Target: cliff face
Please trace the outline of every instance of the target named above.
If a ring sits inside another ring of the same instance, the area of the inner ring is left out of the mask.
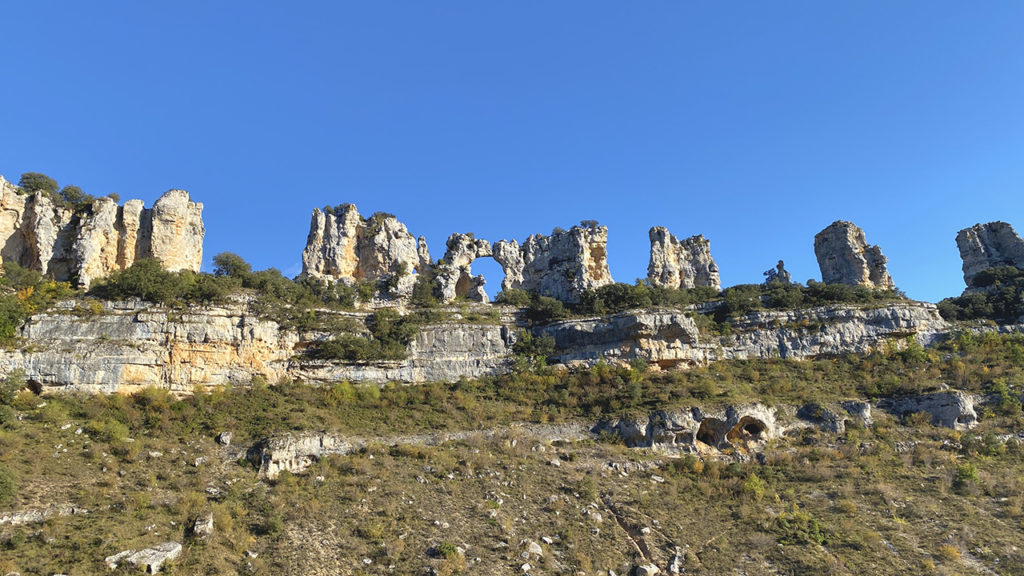
[[[0,178],[0,255],[4,262],[14,262],[60,281],[76,281],[83,286],[89,286],[92,281],[128,267],[138,259],[157,258],[165,268],[172,271],[188,269],[198,272],[202,261],[202,247],[205,231],[202,220],[202,204],[193,202],[185,190],[171,190],[160,197],[151,209],[145,209],[141,200],[130,200],[120,207],[111,198],[97,198],[88,213],[76,214],[65,208],[56,205],[43,194],[21,195],[13,185]]]
[[[183,393],[208,386],[230,384],[247,385],[255,375],[272,382],[285,378],[324,383],[344,380],[370,383],[448,381],[507,373],[511,368],[517,331],[522,329],[511,317],[492,325],[448,323],[423,326],[410,344],[406,360],[354,363],[316,361],[305,358],[301,350],[320,335],[281,330],[275,322],[253,317],[242,304],[176,311],[133,302],[107,303],[99,315],[68,301],[52,312],[34,315],[21,330],[22,348],[0,352],[0,374],[20,368],[37,389],[124,392],[151,385]],[[761,311],[736,320],[732,335],[703,334],[687,312],[659,310],[633,311],[602,318],[566,320],[536,330],[555,339],[556,351],[552,360],[571,367],[588,366],[599,361],[626,362],[639,357],[660,368],[696,366],[723,359],[772,358],[808,358],[866,352],[892,341],[898,344],[910,336],[927,345],[948,328],[932,304],[910,302],[871,310],[837,306],[798,311]]]

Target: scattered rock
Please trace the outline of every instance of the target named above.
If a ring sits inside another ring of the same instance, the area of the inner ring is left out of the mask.
[[[216,442],[221,445],[226,446],[230,446],[232,439],[233,435],[231,431],[223,431],[216,436]]]
[[[877,245],[871,246],[867,245],[863,230],[848,221],[836,221],[815,236],[814,248],[821,272],[823,282],[827,284],[842,284],[883,289],[894,289],[894,284],[886,268],[887,260]]]
[[[208,511],[202,514],[201,514],[195,519],[192,530],[193,536],[199,539],[207,539],[213,535],[214,527],[214,519],[212,511]]]
[[[660,569],[656,566],[652,564],[648,564],[635,567],[633,571],[634,576],[654,576],[660,573]]]
[[[105,558],[105,562],[111,570],[116,569],[123,561],[150,574],[157,574],[166,562],[175,560],[180,554],[182,550],[182,544],[175,542],[166,542],[152,547],[140,550],[126,550]]]
[[[651,246],[648,270],[648,279],[656,286],[678,289],[690,289],[696,287],[711,287],[717,290],[721,290],[719,270],[710,252],[710,242],[701,234],[680,241],[664,227],[652,227],[649,232]]]

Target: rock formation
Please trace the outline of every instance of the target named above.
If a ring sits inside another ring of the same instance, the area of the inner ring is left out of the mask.
[[[963,262],[962,266],[965,283],[970,287],[975,276],[983,270],[998,266],[1012,266],[1024,269],[1024,241],[1018,235],[1010,224],[997,221],[973,226],[959,231],[956,241]]]
[[[476,302],[488,302],[488,297],[483,288],[486,282],[482,275],[473,276],[470,267],[472,262],[478,258],[493,256],[491,244],[485,240],[474,238],[472,234],[452,234],[446,242],[447,250],[442,262],[435,270],[436,280],[440,289],[442,302],[450,302],[459,297],[465,297]]]
[[[653,285],[677,289],[690,289],[696,287],[710,287],[721,291],[721,285],[718,268],[710,252],[710,242],[700,234],[680,241],[664,227],[652,227],[649,232],[651,246],[648,270],[648,278]]]
[[[783,260],[779,260],[775,268],[769,269],[762,274],[766,277],[764,284],[762,285],[767,286],[770,284],[777,283],[788,285],[792,283],[792,274],[785,269]]]
[[[550,236],[538,234],[532,235],[521,246],[514,240],[496,242],[493,248],[494,259],[502,266],[505,276],[502,286],[502,290],[521,289],[534,292],[566,302],[578,302],[583,291],[595,289],[613,282],[607,263],[607,227],[593,225],[589,226],[575,226],[567,231],[557,231]]]
[[[827,284],[844,284],[854,286],[864,286],[881,289],[893,289],[895,286],[886,268],[887,260],[878,246],[868,246],[862,229],[848,221],[836,221],[815,236],[814,248],[821,272],[823,282]]]
[[[86,287],[94,280],[126,268],[141,258],[157,258],[168,271],[187,270],[199,271],[202,259],[202,245],[205,232],[202,220],[202,204],[192,202],[185,190],[171,190],[159,198],[148,211],[140,200],[131,200],[120,206],[111,198],[96,198],[87,212],[75,214],[68,208],[57,205],[43,193],[23,195],[17,188],[0,178],[0,254],[4,262],[14,262],[60,281],[74,281]]]
[[[416,278],[412,273],[425,270],[429,265],[429,255],[424,238],[415,239],[394,215],[377,213],[366,219],[360,216],[355,205],[346,204],[326,211],[314,208],[310,230],[302,257],[303,273],[315,278],[352,283],[362,280],[391,280],[396,278],[394,292],[400,295],[410,295]]]

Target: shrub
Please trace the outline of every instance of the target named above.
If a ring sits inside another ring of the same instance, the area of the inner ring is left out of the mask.
[[[519,289],[510,289],[499,292],[495,300],[496,303],[520,307],[526,307],[530,305],[531,301],[531,296],[529,292]]]
[[[566,318],[568,314],[562,302],[550,297],[533,294],[529,305],[526,311],[526,317],[533,322],[540,324],[545,324],[557,320]]]
[[[213,256],[214,272],[214,276],[227,276],[242,279],[247,278],[252,272],[252,267],[240,256],[234,253],[228,252],[223,252]]]
[[[0,504],[5,504],[12,500],[16,492],[16,480],[12,472],[6,467],[0,464]]]

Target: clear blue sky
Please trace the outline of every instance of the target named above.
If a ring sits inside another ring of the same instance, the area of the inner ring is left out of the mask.
[[[853,220],[888,257],[895,282],[913,298],[935,301],[964,288],[954,236],[960,227],[999,219],[1024,229],[1024,3],[1016,2],[586,2],[48,2],[3,2],[0,174],[14,181],[25,171],[41,171],[93,194],[153,200],[170,187],[184,188],[205,205],[205,268],[217,252],[236,251],[257,267],[297,273],[313,207],[353,201],[366,214],[381,210],[394,213],[440,257],[449,233],[471,231],[486,239],[517,238],[594,218],[609,228],[609,259],[615,279],[630,282],[646,275],[649,226],[664,225],[679,237],[706,234],[726,285],[754,282],[781,257],[798,281],[820,277],[813,253],[813,235],[836,219]],[[478,267],[496,291],[501,276],[492,262]]]

